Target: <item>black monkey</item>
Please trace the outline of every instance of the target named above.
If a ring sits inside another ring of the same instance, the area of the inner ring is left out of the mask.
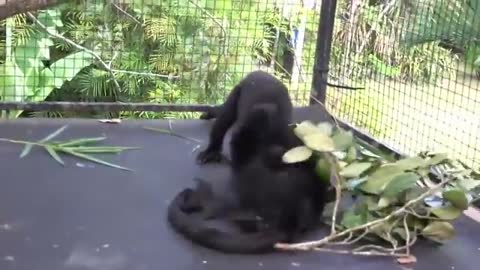
[[[215,196],[208,183],[199,180],[196,189],[187,188],[176,195],[168,208],[168,220],[174,229],[192,241],[206,247],[228,253],[258,254],[274,251],[274,245],[279,242],[290,242],[296,234],[304,232],[316,225],[323,208],[324,189],[316,190],[321,183],[312,170],[295,167],[279,167],[284,149],[273,145],[262,157],[254,153],[253,161],[245,164],[238,175],[233,174],[233,187],[238,193],[240,200],[237,204],[226,203]],[[209,227],[206,221],[211,218],[221,219],[226,217],[226,221],[231,221],[240,228],[240,232],[226,232],[216,228]],[[258,221],[256,214],[263,218]],[[264,165],[265,161],[272,162]]]
[[[245,121],[246,117],[253,107],[259,104],[269,104],[277,106],[278,113],[275,117],[275,122],[278,127],[285,128],[291,123],[293,107],[286,86],[280,81],[270,74],[263,71],[254,71],[241,80],[232,90],[224,104],[217,107],[212,108],[201,116],[201,119],[209,119],[216,118],[210,133],[208,147],[197,156],[197,161],[202,164],[212,162],[219,162],[222,158],[222,151],[223,141],[226,133],[235,123],[240,125]],[[289,133],[282,132],[269,139],[271,144],[288,145],[292,139]]]
[[[311,208],[322,212],[324,203],[324,197],[327,187],[317,179],[314,172],[315,160],[294,164],[284,164],[281,159],[283,153],[292,148],[302,144],[301,140],[295,136],[291,124],[293,107],[286,87],[283,83],[267,72],[256,71],[249,74],[235,86],[225,103],[203,115],[202,119],[216,118],[211,131],[209,144],[206,149],[197,156],[197,160],[201,163],[220,161],[224,136],[230,127],[237,125],[230,142],[231,154],[231,166],[233,174],[233,184],[243,207],[252,208],[256,211],[261,211],[263,216],[270,222],[278,218],[274,225],[291,235],[303,224],[298,219],[302,214],[297,203],[303,203],[305,207],[310,207],[309,202],[315,201],[316,205]]]
[[[282,163],[282,155],[292,147],[300,145],[301,141],[295,136],[288,124],[277,122],[277,115],[281,115],[280,108],[276,103],[260,103],[252,106],[250,111],[245,117],[232,137],[230,144],[231,152],[232,181],[234,190],[237,194],[241,208],[253,210],[265,219],[266,223],[288,235],[288,241],[293,240],[294,235],[298,232],[302,232],[315,225],[317,219],[323,210],[328,185],[320,180],[314,171],[315,159],[311,159],[306,162],[291,164]],[[274,137],[280,137],[282,140],[275,140]]]
[[[217,213],[212,214],[211,208],[217,210],[212,205],[208,189],[199,187],[195,190],[187,189],[181,192],[169,206],[169,221],[177,231],[199,244],[226,252],[255,253],[273,250],[274,243],[291,241],[297,232],[304,232],[316,224],[325,204],[326,183],[322,183],[313,171],[313,163],[284,164],[281,159],[284,152],[302,142],[295,136],[289,124],[291,120],[292,106],[285,86],[268,73],[259,71],[250,74],[236,86],[223,105],[208,112],[201,117],[204,119],[217,118],[210,135],[210,143],[206,150],[197,157],[200,163],[220,160],[223,138],[228,129],[237,121],[238,126],[231,139],[231,166],[233,178],[233,187],[239,199],[239,210],[252,211],[264,219],[258,222],[253,219],[247,220],[246,224],[239,224],[245,232],[254,230],[254,234],[230,233],[206,227],[204,220],[192,217],[191,212],[200,212],[207,213],[202,218],[222,216]],[[249,226],[255,229],[245,228]]]
[[[249,233],[237,233],[225,232],[218,229],[209,227],[205,222],[210,218],[206,216],[212,213],[209,207],[213,205],[218,205],[221,201],[211,201],[219,198],[213,198],[209,191],[205,190],[210,185],[200,180],[196,189],[187,188],[178,193],[169,205],[168,210],[168,221],[176,231],[182,234],[194,242],[206,247],[228,253],[253,254],[264,253],[273,251],[274,243],[286,241],[286,235],[274,230],[259,230],[261,221],[255,220],[255,217],[249,217],[246,211],[247,218],[242,221],[242,211],[237,218],[234,213],[230,215],[232,220],[239,219],[236,224],[244,231]],[[233,206],[232,208],[224,208],[221,210],[239,210]],[[201,213],[197,217],[193,216],[197,213]],[[223,216],[216,213],[217,218]],[[218,211],[218,209],[212,211]]]

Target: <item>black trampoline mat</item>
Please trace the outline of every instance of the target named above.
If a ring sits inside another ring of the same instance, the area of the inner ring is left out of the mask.
[[[166,220],[166,208],[169,201],[176,193],[185,187],[193,185],[192,178],[196,176],[204,176],[221,179],[226,170],[219,165],[196,166],[194,159],[198,150],[197,143],[147,130],[141,127],[169,128],[168,120],[136,121],[124,121],[120,124],[105,124],[95,120],[67,119],[18,119],[0,121],[0,137],[21,140],[39,140],[65,124],[70,125],[57,140],[87,137],[107,136],[106,145],[137,146],[143,149],[125,152],[107,159],[117,164],[131,168],[134,172],[123,171],[64,156],[65,167],[61,166],[41,149],[34,148],[28,156],[19,161],[19,154],[24,146],[0,142],[0,269],[31,270],[81,269],[104,270],[134,270],[167,269],[171,270],[216,269],[355,269],[370,270],[403,269],[392,258],[380,257],[363,257],[325,253],[278,253],[262,255],[238,255],[224,254],[195,245],[172,230]],[[434,248],[430,245],[423,244],[413,250],[419,262],[413,265],[413,269],[452,270],[480,269],[480,225],[464,216],[455,223],[457,234],[455,239],[442,246]],[[201,140],[203,149],[211,125],[209,121],[191,120],[172,120],[170,124],[176,133]],[[303,108],[295,111],[296,119],[328,120],[319,109]]]

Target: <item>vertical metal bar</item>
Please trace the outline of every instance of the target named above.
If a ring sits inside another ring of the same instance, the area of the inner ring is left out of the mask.
[[[316,44],[314,70],[312,86],[312,97],[310,97],[310,105],[317,103],[319,101],[325,104],[328,72],[334,24],[337,0],[322,0],[319,23],[317,33],[317,40]]]

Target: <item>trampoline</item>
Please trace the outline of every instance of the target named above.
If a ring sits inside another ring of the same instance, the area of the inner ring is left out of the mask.
[[[262,255],[237,255],[225,254],[196,245],[175,232],[168,224],[166,218],[166,208],[169,201],[178,191],[194,184],[193,177],[198,176],[221,178],[226,169],[219,165],[197,166],[194,161],[198,144],[184,139],[147,130],[142,127],[169,128],[168,120],[139,121],[124,121],[120,124],[105,124],[96,120],[66,119],[17,119],[13,121],[0,120],[0,137],[13,139],[38,140],[67,123],[69,127],[57,139],[105,136],[107,145],[136,146],[142,149],[129,151],[108,159],[117,164],[131,168],[134,172],[124,171],[88,162],[75,158],[64,157],[64,168],[45,153],[43,149],[34,148],[26,158],[18,159],[23,146],[16,144],[0,143],[0,260],[0,270],[57,270],[61,269],[132,270],[169,269],[173,270],[222,269],[266,269],[270,270],[291,269],[359,269],[366,270],[405,269],[389,257],[369,257],[312,252],[294,253],[277,253]],[[480,262],[480,225],[473,220],[464,216],[454,223],[457,231],[456,238],[442,246],[432,248],[431,244],[423,243],[412,249],[419,262],[413,265],[414,269],[449,270],[469,270],[478,269]],[[175,132],[202,141],[202,148],[207,140],[211,122],[198,120],[171,120],[171,126]],[[297,109],[294,116],[297,121],[306,119],[327,121],[326,113],[318,107]]]

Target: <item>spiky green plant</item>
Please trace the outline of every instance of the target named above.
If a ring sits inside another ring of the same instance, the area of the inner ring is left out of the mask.
[[[90,154],[101,153],[117,154],[125,150],[140,149],[136,147],[100,146],[90,146],[93,144],[104,140],[107,138],[105,137],[83,138],[70,140],[63,142],[57,142],[51,141],[56,137],[62,133],[68,126],[64,125],[52,133],[37,142],[24,141],[4,138],[0,138],[0,141],[26,145],[20,155],[20,159],[26,157],[34,146],[42,147],[52,158],[60,164],[64,166],[64,162],[60,157],[59,153],[67,154],[73,156],[110,167],[131,171],[131,169],[108,162],[92,156]]]

